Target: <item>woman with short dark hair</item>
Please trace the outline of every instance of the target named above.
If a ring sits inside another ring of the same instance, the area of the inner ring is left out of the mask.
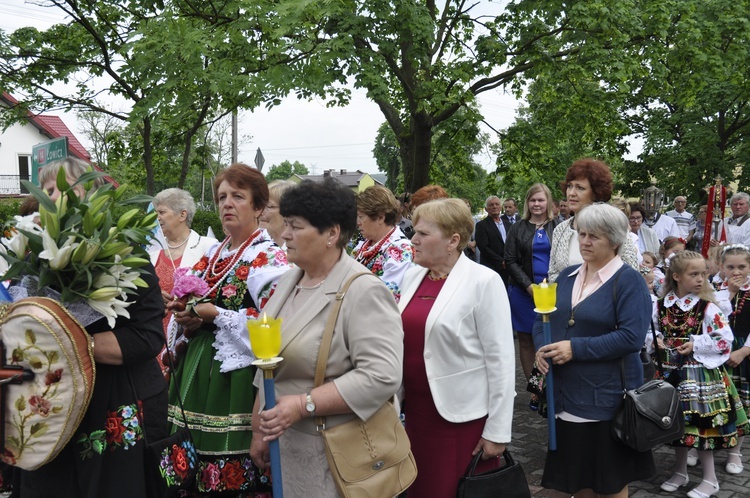
[[[284,193],[279,206],[287,228],[281,234],[287,246],[289,260],[295,266],[280,279],[275,292],[265,309],[269,316],[283,318],[281,356],[284,360],[275,371],[276,407],[260,411],[264,404],[263,394],[254,402],[253,431],[266,436],[253,438],[250,454],[254,462],[262,469],[268,465],[269,455],[268,441],[279,438],[284,494],[288,498],[332,498],[340,496],[331,475],[322,438],[316,428],[316,417],[324,417],[327,429],[355,419],[367,420],[395,394],[401,384],[403,356],[403,333],[396,304],[386,286],[363,266],[348,256],[344,249],[354,231],[357,205],[353,191],[332,179],[320,183],[305,181]],[[354,280],[346,293],[337,319],[322,385],[314,386],[317,357],[326,323],[343,285],[353,276],[362,273],[366,275]],[[258,384],[263,380],[261,375],[255,378]]]

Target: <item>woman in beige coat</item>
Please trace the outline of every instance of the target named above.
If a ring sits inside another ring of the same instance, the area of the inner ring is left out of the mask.
[[[333,180],[322,183],[304,182],[284,193],[279,207],[287,225],[282,234],[287,247],[289,261],[296,265],[280,279],[274,294],[265,307],[267,315],[283,318],[281,355],[284,359],[275,372],[277,404],[273,409],[262,411],[263,399],[258,397],[253,413],[253,432],[265,436],[253,438],[250,454],[254,462],[262,468],[268,466],[268,441],[279,438],[284,492],[286,497],[339,497],[330,472],[322,439],[315,428],[315,417],[322,415],[328,428],[358,417],[365,421],[395,394],[401,383],[403,336],[400,317],[394,300],[387,287],[375,276],[365,276],[355,280],[346,294],[337,320],[323,385],[313,389],[314,374],[321,338],[337,292],[350,277],[368,270],[347,255],[344,248],[354,230],[356,217],[356,204],[353,192]]]

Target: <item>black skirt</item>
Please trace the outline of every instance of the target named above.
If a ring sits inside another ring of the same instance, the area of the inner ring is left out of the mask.
[[[610,432],[611,428],[611,421],[576,423],[556,419],[557,437],[557,451],[547,451],[545,466],[541,484],[545,488],[573,494],[585,489],[591,489],[598,494],[616,494],[631,482],[650,478],[656,471],[652,452],[638,452],[613,439]]]

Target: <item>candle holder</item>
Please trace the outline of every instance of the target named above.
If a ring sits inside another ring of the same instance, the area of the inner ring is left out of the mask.
[[[252,349],[257,359],[251,363],[263,371],[265,403],[265,409],[271,409],[276,406],[274,370],[284,358],[278,356],[281,348],[281,319],[267,318],[264,312],[262,319],[248,321],[247,326]],[[279,441],[276,439],[269,442],[269,448],[271,468],[272,487],[274,498],[283,498],[283,493]]]
[[[557,310],[556,305],[556,283],[547,284],[546,280],[539,284],[532,284],[532,289],[534,301],[536,307],[534,311],[542,315],[544,345],[551,345],[551,325],[549,319],[549,315]],[[549,448],[551,452],[557,450],[556,437],[555,411],[554,398],[554,379],[551,361],[549,367],[546,377],[546,389],[547,413],[549,436]]]

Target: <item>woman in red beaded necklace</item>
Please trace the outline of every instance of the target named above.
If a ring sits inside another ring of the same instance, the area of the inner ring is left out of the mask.
[[[247,318],[257,317],[271,294],[277,280],[288,268],[285,254],[264,230],[259,230],[259,217],[269,199],[268,187],[262,174],[255,169],[243,164],[235,164],[219,173],[214,183],[214,195],[227,239],[209,249],[191,271],[208,282],[209,290],[205,295],[209,300],[182,312],[172,305],[176,322],[183,327],[188,340],[186,350],[172,378],[178,381],[170,386],[169,417],[174,426],[183,422],[177,401],[176,384],[180,387],[186,415],[200,460],[196,491],[202,495],[247,496],[270,489],[266,479],[262,484],[261,473],[252,464],[247,453],[252,439],[251,416],[255,393],[252,385],[255,369],[251,364],[253,357],[246,329]]]
[[[392,192],[383,186],[373,185],[357,195],[357,226],[365,240],[361,242],[356,246],[353,254],[356,260],[366,267],[382,280],[393,294],[398,303],[401,283],[406,272],[412,265],[412,247],[410,241],[395,224],[399,213],[400,206]]]

